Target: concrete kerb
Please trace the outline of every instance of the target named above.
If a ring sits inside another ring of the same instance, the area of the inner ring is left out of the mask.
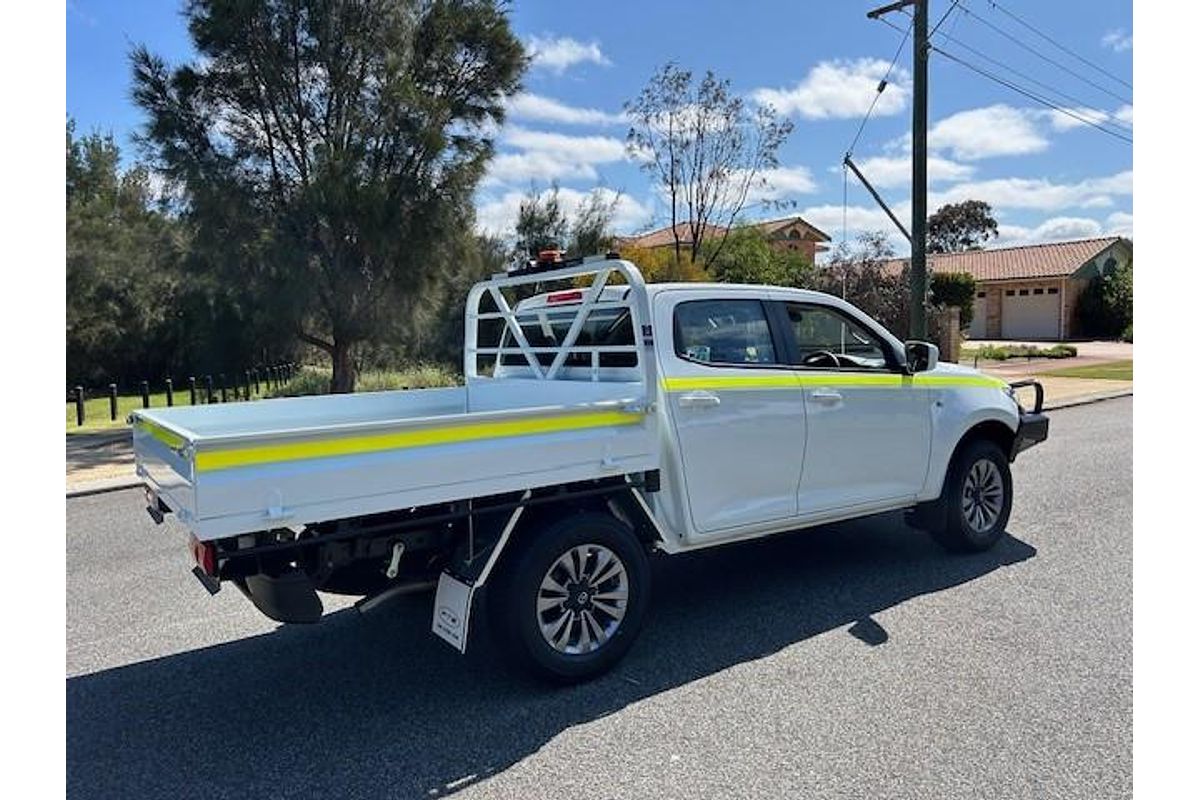
[[[135,488],[142,486],[142,481],[135,477],[112,478],[86,482],[66,489],[66,499],[95,495]]]
[[[1068,408],[1101,402],[1109,400],[1133,396],[1133,389],[1095,396],[1091,396],[1074,399],[1069,399],[1059,403],[1053,404],[1046,404],[1043,410],[1048,412]]]

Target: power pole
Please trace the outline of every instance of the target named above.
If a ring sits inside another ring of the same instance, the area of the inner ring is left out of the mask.
[[[913,97],[912,208],[911,232],[912,238],[910,273],[910,339],[925,340],[928,334],[925,307],[925,301],[928,284],[926,259],[927,191],[928,63],[928,0],[915,0],[913,24],[913,68],[914,78]]]
[[[910,266],[910,315],[909,338],[923,341],[928,335],[925,301],[928,284],[926,256],[928,89],[928,0],[900,0],[871,11],[866,15],[873,19],[908,6],[913,6],[913,68],[912,165],[912,214],[910,228],[911,255]]]

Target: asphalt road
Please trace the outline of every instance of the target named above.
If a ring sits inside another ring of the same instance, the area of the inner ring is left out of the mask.
[[[464,659],[428,633],[430,598],[412,598],[363,618],[351,609],[335,611],[317,626],[281,628],[263,618],[234,590],[210,598],[191,576],[181,528],[152,526],[133,490],[67,501],[67,789],[72,798],[368,797],[639,798],[761,797],[1086,798],[1128,797],[1132,793],[1131,592],[1131,400],[1123,399],[1054,412],[1049,442],[1023,456],[1014,467],[1017,495],[1008,536],[989,554],[950,557],[893,516],[656,562],[654,607],[639,643],[614,673],[582,687],[548,690],[498,670],[487,638]]]

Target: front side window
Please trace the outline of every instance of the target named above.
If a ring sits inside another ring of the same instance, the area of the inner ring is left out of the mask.
[[[779,363],[763,304],[759,300],[691,300],[679,304],[675,311],[675,351],[680,357],[703,363],[727,365]]]
[[[795,340],[799,365],[811,367],[862,370],[887,370],[888,366],[882,343],[875,335],[853,320],[832,309],[820,306],[788,303],[785,308]]]

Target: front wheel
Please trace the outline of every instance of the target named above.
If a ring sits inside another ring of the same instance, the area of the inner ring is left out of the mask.
[[[1003,534],[1011,512],[1013,490],[1009,463],[1002,449],[994,441],[976,440],[963,447],[949,469],[937,519],[930,532],[939,543],[950,550],[960,552],[981,552],[993,546]]]
[[[563,684],[591,679],[607,671],[623,657],[640,631],[649,597],[650,575],[646,551],[628,527],[610,516],[582,512],[563,519],[542,530],[528,532],[513,555],[514,559],[489,589],[492,630],[509,659],[539,677]]]

